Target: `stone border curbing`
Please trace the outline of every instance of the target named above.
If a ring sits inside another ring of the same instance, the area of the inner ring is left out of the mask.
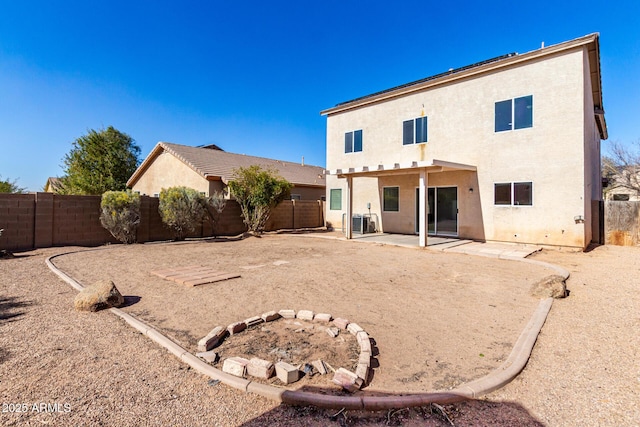
[[[541,329],[552,306],[553,298],[547,298],[540,301],[538,307],[517,341],[510,355],[502,365],[482,378],[462,385],[452,390],[423,393],[400,394],[385,396],[345,396],[327,395],[302,391],[293,391],[248,380],[228,374],[208,364],[142,321],[117,308],[109,308],[111,312],[164,348],[198,372],[213,379],[219,380],[228,386],[265,397],[280,403],[295,405],[312,405],[320,408],[376,411],[421,406],[433,403],[448,404],[476,398],[500,388],[511,381],[524,369]],[[50,269],[64,281],[77,290],[85,289],[80,283],[56,267],[51,260],[60,256],[83,251],[72,251],[48,257],[45,262]],[[563,268],[541,261],[509,256],[499,256],[498,258],[537,264],[553,269],[563,276],[565,280],[569,278],[569,272]]]
[[[334,318],[330,313],[316,313],[311,310],[304,310],[282,309],[277,312],[271,311],[229,324],[226,329],[222,326],[217,326],[206,336],[199,340],[197,356],[201,357],[205,352],[209,352],[223,344],[227,337],[241,333],[251,327],[265,324],[277,321],[281,319],[296,319],[314,323],[325,326],[325,330],[332,338],[336,338],[341,330],[346,331],[353,335],[360,349],[358,356],[358,362],[354,373],[344,368],[342,374],[338,374],[332,367],[334,374],[333,382],[341,386],[346,390],[353,392],[367,386],[371,369],[371,360],[374,359],[370,337],[359,325],[344,318]],[[236,376],[242,377],[246,374],[252,376],[249,372],[240,370]],[[227,370],[223,364],[223,372],[232,373],[232,363]],[[285,381],[279,378],[285,384],[291,384],[299,379]],[[234,356],[227,356],[225,360],[234,359]],[[278,371],[277,362],[273,362],[276,366],[276,374]],[[330,327],[331,322],[336,326]],[[343,377],[343,381],[338,380]]]

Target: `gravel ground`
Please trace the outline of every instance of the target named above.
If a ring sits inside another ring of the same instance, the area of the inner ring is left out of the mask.
[[[81,314],[74,311],[71,302],[76,292],[52,274],[44,264],[45,257],[71,248],[56,248],[17,254],[17,258],[0,260],[0,398],[2,402],[1,425],[103,425],[107,426],[184,425],[234,426],[415,425],[438,426],[451,425],[436,406],[378,413],[343,412],[281,406],[259,397],[238,392],[220,384],[212,384],[108,312]],[[638,292],[640,249],[605,246],[583,253],[544,251],[534,257],[561,265],[573,272],[568,284],[571,297],[555,302],[527,367],[512,383],[480,400],[443,407],[456,426],[486,426],[539,425],[562,426],[640,425],[640,353],[636,351],[640,346],[640,299]]]
[[[136,296],[137,302],[122,309],[149,323],[192,352],[196,351],[198,341],[216,326],[229,324],[273,310],[286,309],[305,309],[349,319],[364,328],[376,342],[377,367],[366,391],[395,392],[446,390],[480,377],[499,367],[508,355],[540,301],[529,295],[529,286],[555,271],[536,265],[509,261],[388,246],[284,235],[267,235],[238,241],[207,241],[166,244],[115,246],[108,250],[87,251],[56,257],[54,264],[83,283],[92,283],[103,278],[112,279],[123,295]],[[194,287],[188,287],[154,276],[150,270],[197,265],[242,276],[236,279]],[[350,367],[344,363],[350,356],[337,359],[329,354],[330,342],[312,339],[304,331],[307,358],[284,360],[296,365],[320,359],[338,367],[354,370],[357,357]],[[306,377],[290,386],[295,389],[309,385]],[[339,389],[326,377],[322,377],[325,387]],[[263,356],[257,356],[276,362],[283,359]],[[220,358],[235,355],[222,350]],[[265,350],[277,350],[264,342]],[[240,335],[256,335],[252,330]]]

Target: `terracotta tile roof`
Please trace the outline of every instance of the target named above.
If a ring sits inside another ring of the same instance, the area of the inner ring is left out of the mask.
[[[210,179],[220,179],[225,183],[233,178],[233,172],[236,168],[256,165],[275,168],[280,174],[284,178],[295,185],[302,186],[308,186],[325,187],[324,168],[320,167],[265,158],[232,153],[210,148],[186,146],[167,142],[159,142],[142,164],[129,180],[128,186],[132,186],[153,159],[163,151],[170,153],[204,177]]]

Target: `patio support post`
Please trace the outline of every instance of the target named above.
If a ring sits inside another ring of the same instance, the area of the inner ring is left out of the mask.
[[[346,234],[346,239],[352,239],[352,184],[353,177],[347,175],[346,180],[347,180],[346,197],[347,202],[346,209],[346,228],[345,226]]]
[[[427,247],[427,223],[426,219],[427,213],[427,199],[428,175],[426,169],[420,169],[419,188],[419,247]]]

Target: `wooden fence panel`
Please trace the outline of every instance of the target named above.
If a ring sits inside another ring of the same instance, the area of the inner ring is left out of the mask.
[[[620,201],[607,201],[605,204],[605,226],[606,244],[629,246],[633,246],[640,245],[640,202]]]

